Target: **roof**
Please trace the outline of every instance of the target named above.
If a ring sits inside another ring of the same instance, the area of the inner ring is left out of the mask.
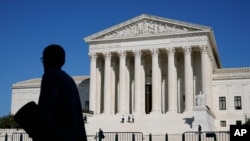
[[[137,37],[144,37],[145,35],[149,36],[162,35],[169,35],[178,33],[181,34],[189,33],[194,32],[209,31],[213,28],[210,27],[196,24],[180,21],[167,18],[160,17],[146,14],[142,14],[142,15],[136,17],[121,23],[89,36],[83,39],[87,42],[102,40],[107,40],[130,37],[136,36]],[[134,32],[136,27],[138,31],[139,32],[134,34],[132,33],[128,35],[122,34],[124,28],[125,29],[133,29]],[[149,31],[148,33],[143,32],[138,28],[142,28],[145,29]],[[160,30],[161,26],[162,27],[168,30]],[[153,31],[152,27],[153,28],[158,28],[156,33],[156,30]],[[147,23],[144,22],[147,21]]]

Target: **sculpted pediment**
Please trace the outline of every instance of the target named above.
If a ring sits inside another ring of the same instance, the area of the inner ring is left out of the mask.
[[[98,33],[85,38],[85,41],[90,41],[105,40],[109,40],[125,38],[141,37],[150,36],[164,35],[181,34],[196,32],[198,31],[209,30],[210,28],[203,26],[192,24],[164,18],[148,15],[142,15],[115,26],[107,29]]]

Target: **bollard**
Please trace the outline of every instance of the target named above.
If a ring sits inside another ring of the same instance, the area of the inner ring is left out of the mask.
[[[8,134],[6,133],[5,137],[5,141],[8,141]]]
[[[198,141],[201,141],[201,132],[198,132]]]
[[[118,134],[116,132],[115,137],[115,141],[118,141]]]
[[[149,137],[149,141],[152,141],[152,136],[150,132]]]
[[[20,141],[23,141],[23,134],[21,132],[20,137]]]
[[[182,136],[182,141],[185,141],[185,133],[183,133]]]
[[[135,141],[135,136],[133,132],[132,137],[132,141]]]
[[[165,137],[165,141],[168,141],[168,134],[166,132]]]

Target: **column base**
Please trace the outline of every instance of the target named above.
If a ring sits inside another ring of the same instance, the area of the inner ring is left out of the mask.
[[[151,115],[162,114],[160,111],[151,111],[150,113]]]
[[[178,114],[178,112],[174,110],[170,110],[172,111],[167,111],[166,114]]]
[[[103,112],[102,115],[111,115],[111,112],[109,111],[105,111],[107,112]]]
[[[124,112],[119,112],[114,115],[116,115],[120,116],[124,115],[128,115],[128,113]]]
[[[183,113],[190,113],[194,111],[191,109],[187,109],[183,111],[185,112]]]

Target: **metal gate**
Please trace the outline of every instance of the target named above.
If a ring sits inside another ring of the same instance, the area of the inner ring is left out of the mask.
[[[105,138],[102,139],[102,141],[143,141],[143,133],[141,132],[103,132],[103,133],[105,137]],[[95,137],[96,141],[100,141],[98,136],[98,132],[97,132]]]
[[[183,133],[182,137],[182,141],[230,141],[230,132],[228,131],[220,131],[216,132],[187,132]]]

